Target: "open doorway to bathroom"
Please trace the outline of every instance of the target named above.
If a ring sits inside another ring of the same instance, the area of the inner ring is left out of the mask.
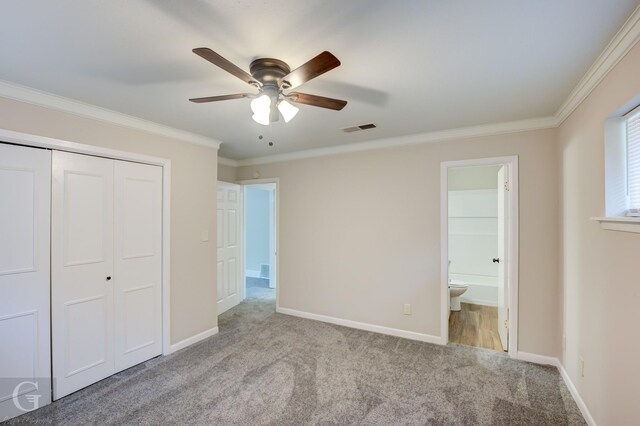
[[[276,275],[276,203],[277,195],[275,182],[266,182],[262,183],[252,183],[244,185],[244,274],[245,278],[243,299],[275,300],[277,288]]]
[[[517,306],[517,157],[444,162],[442,166],[443,192],[442,202],[443,246],[443,324],[447,327],[443,332],[449,342],[499,351],[507,351],[514,355],[516,346],[515,326]]]

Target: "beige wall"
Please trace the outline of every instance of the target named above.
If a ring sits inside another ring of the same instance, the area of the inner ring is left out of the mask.
[[[217,179],[221,181],[229,182],[233,183],[236,182],[236,169],[235,167],[222,164],[218,164],[217,175]]]
[[[640,424],[640,371],[638,367],[640,310],[640,234],[602,230],[597,222],[588,219],[593,216],[604,216],[604,120],[640,92],[640,45],[636,45],[559,129],[559,150],[562,192],[560,245],[563,253],[561,275],[564,285],[563,310],[566,341],[563,362],[568,373],[598,424],[603,425]],[[581,377],[578,360],[581,355],[584,360],[586,373]]]
[[[267,165],[237,168],[238,179],[250,179],[256,169],[263,178],[280,177],[280,231],[279,235],[280,305],[287,308],[437,336],[440,335],[440,161],[511,155],[520,155],[520,350],[545,355],[557,356],[559,351],[558,325],[557,218],[558,192],[555,129],[386,149]],[[413,316],[402,315],[404,303],[412,303]]]
[[[106,123],[7,99],[0,98],[0,128],[125,151],[160,157],[171,160],[172,171],[171,186],[171,342],[175,343],[216,326],[217,322],[215,256],[216,226],[215,228],[217,161],[217,150]],[[210,230],[210,240],[206,243],[200,242],[201,230]]]

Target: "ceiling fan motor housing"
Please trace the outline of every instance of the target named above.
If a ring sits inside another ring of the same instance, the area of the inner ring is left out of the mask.
[[[252,76],[263,84],[278,87],[278,81],[287,75],[291,72],[290,67],[284,62],[280,60],[272,58],[258,58],[251,62],[250,67],[250,71]]]

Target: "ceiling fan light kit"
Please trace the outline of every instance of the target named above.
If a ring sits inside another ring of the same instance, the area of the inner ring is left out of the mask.
[[[250,75],[212,50],[207,48],[195,48],[193,52],[217,66],[258,89],[258,93],[254,95],[246,93],[189,99],[193,102],[200,103],[247,98],[251,98],[252,119],[263,126],[279,120],[280,113],[287,124],[300,110],[289,102],[309,105],[338,111],[345,107],[348,101],[329,98],[297,92],[283,93],[283,91],[295,88],[335,68],[340,65],[340,61],[328,51],[323,52],[293,71],[285,62],[272,58],[260,58],[253,61],[250,65]]]
[[[295,107],[290,103],[283,99],[278,102],[278,109],[287,123],[296,116],[300,108]]]
[[[265,125],[269,125],[271,121],[270,119],[271,113],[271,99],[268,95],[264,94],[257,97],[252,100],[250,105],[253,112],[253,120],[260,124]]]

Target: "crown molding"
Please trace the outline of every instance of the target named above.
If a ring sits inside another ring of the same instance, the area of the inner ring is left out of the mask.
[[[513,122],[486,125],[419,134],[393,138],[375,140],[339,146],[307,150],[283,154],[245,159],[236,161],[237,166],[243,166],[256,165],[287,161],[330,155],[421,143],[434,142],[452,139],[474,137],[558,127],[564,122],[598,85],[604,78],[625,56],[640,40],[640,6],[638,6],[623,25],[559,108],[554,116]]]
[[[444,141],[454,139],[460,139],[520,132],[557,127],[557,120],[553,117],[540,118],[477,126],[416,134],[404,136],[387,138],[330,147],[313,149],[260,157],[238,160],[236,166],[245,166],[265,164],[311,158],[386,148]]]
[[[50,108],[79,116],[146,132],[191,143],[219,149],[221,141],[139,118],[118,112],[49,93],[2,80],[0,80],[0,97],[6,98],[39,106]]]
[[[555,116],[558,121],[558,126],[562,124],[571,114],[587,97],[613,68],[618,64],[640,39],[640,6],[638,6],[589,69],[557,111]]]
[[[224,157],[218,156],[218,164],[235,167],[239,166],[238,165],[238,161]]]
[[[477,137],[559,127],[587,97],[605,77],[640,40],[640,6],[638,6],[589,69],[557,111],[554,116],[502,123],[483,125],[374,140],[331,147],[312,149],[281,154],[237,160],[221,157],[217,160],[219,164],[235,167],[265,164],[362,151],[456,139]],[[219,148],[221,141],[117,112],[12,83],[0,80],[0,96],[19,101],[50,108],[102,121],[196,144]]]

